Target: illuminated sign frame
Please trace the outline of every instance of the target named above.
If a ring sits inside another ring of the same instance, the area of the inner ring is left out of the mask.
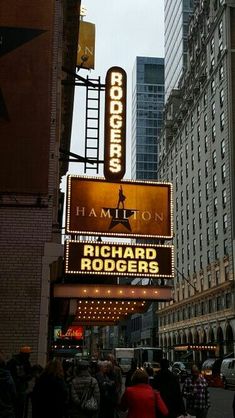
[[[172,184],[165,182],[141,181],[124,181],[117,183],[108,182],[101,178],[70,175],[67,182],[66,230],[66,233],[73,234],[124,237],[135,238],[133,237],[173,239],[173,215]]]
[[[65,275],[103,275],[126,276],[142,277],[161,278],[174,278],[174,247],[170,245],[133,244],[86,241],[67,240],[65,243]]]
[[[104,176],[109,181],[118,181],[122,179],[125,173],[126,167],[126,101],[127,79],[126,71],[120,67],[114,66],[107,71],[105,83],[105,117],[104,130],[105,128],[104,137]]]

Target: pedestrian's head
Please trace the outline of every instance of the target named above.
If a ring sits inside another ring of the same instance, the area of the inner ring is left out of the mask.
[[[149,377],[147,373],[144,369],[137,369],[133,374],[131,379],[132,385],[135,385],[143,383],[146,384],[148,383]]]
[[[160,365],[161,370],[165,370],[169,369],[169,360],[165,358],[163,358],[162,360],[161,358]]]
[[[20,350],[20,354],[23,358],[27,359],[29,358],[32,351],[31,347],[26,345],[25,345],[21,347]]]
[[[58,358],[54,358],[54,359],[48,361],[48,362],[45,368],[43,373],[47,375],[51,375],[62,378],[64,377],[64,372],[63,368],[62,363]]]
[[[77,372],[82,372],[80,371],[88,370],[89,368],[89,362],[86,360],[85,360],[79,359],[81,360],[77,360],[75,364],[75,368]]]
[[[198,365],[193,364],[195,365],[192,365],[191,369],[191,373],[193,377],[195,377],[199,376],[200,372],[197,366]]]

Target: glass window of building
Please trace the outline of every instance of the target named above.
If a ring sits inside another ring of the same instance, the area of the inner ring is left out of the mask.
[[[218,36],[220,40],[223,36],[223,23],[222,19],[219,23],[218,28]]]
[[[207,264],[210,264],[210,249],[208,249],[207,252]]]
[[[192,193],[194,193],[195,189],[195,180],[193,176],[192,178]]]
[[[197,118],[201,117],[200,116],[200,103],[198,103],[197,108]]]
[[[193,242],[193,254],[195,257],[196,253],[196,240],[194,237]]]
[[[182,228],[181,233],[181,240],[183,246],[184,243],[184,231]]]
[[[219,80],[222,81],[223,81],[224,77],[224,69],[222,64],[219,69]]]
[[[220,128],[222,132],[224,129],[224,125],[225,121],[224,118],[225,120],[224,113],[223,111],[220,116]]]
[[[181,206],[183,206],[183,202],[184,200],[183,199],[184,195],[182,190],[181,192]]]
[[[204,106],[207,106],[207,92],[205,92],[203,98],[203,102]]]
[[[185,147],[185,156],[187,160],[188,158],[188,142]]]
[[[201,169],[199,169],[198,172],[198,186],[202,185],[201,184]]]
[[[187,224],[186,232],[187,230],[186,234],[187,232],[187,239],[189,239],[189,224]]]
[[[227,198],[226,189],[223,189],[222,192],[222,200],[223,208],[227,207],[226,206]]]
[[[193,263],[193,272],[196,273],[196,261],[194,258]]]
[[[206,222],[209,223],[210,219],[210,212],[209,205],[206,205]]]
[[[217,175],[216,172],[213,176],[213,189],[215,193],[217,189]]]
[[[209,185],[207,182],[205,185],[205,190],[206,200],[210,199],[209,198]]]
[[[222,139],[221,144],[221,158],[223,159],[225,155],[225,139]]]
[[[209,177],[208,176],[209,164],[207,159],[205,162],[205,178]]]
[[[191,158],[191,169],[194,170],[194,155],[192,155]]]
[[[193,152],[194,146],[194,135],[192,135],[191,138],[191,149]]]
[[[203,243],[202,233],[200,233],[199,236],[199,245],[200,251],[202,251]]]
[[[212,163],[214,170],[216,167],[216,150],[214,150],[212,154]]]
[[[222,181],[224,184],[226,177],[226,167],[224,163],[221,168],[221,173]]]
[[[221,89],[220,92],[220,106],[223,107],[224,101],[224,89]]]
[[[217,215],[218,207],[218,199],[216,196],[214,199],[214,215],[216,216]]]
[[[219,285],[220,281],[220,271],[221,270],[217,269],[215,271],[215,282],[217,286]],[[217,254],[216,259],[219,259],[218,248],[217,249],[215,253]],[[218,247],[217,245],[216,247]]]
[[[215,102],[213,102],[211,106],[211,112],[212,120],[216,119],[215,118]]]
[[[189,204],[187,204],[186,207],[186,219],[189,220]]]
[[[211,273],[208,273],[207,277],[208,281],[208,288],[211,288]],[[210,302],[210,301],[209,300],[209,302]]]
[[[199,142],[200,140],[200,126],[198,126],[197,129],[197,138]]]
[[[223,40],[220,40],[219,44],[218,53],[218,57],[219,59],[223,51]]]
[[[223,217],[223,226],[224,234],[227,230],[228,224],[228,218],[227,214],[224,214]]]
[[[218,260],[219,258],[219,246],[217,245],[215,245],[215,260]]]
[[[231,307],[232,301],[232,297],[231,293],[226,293],[225,298],[225,306],[227,309]]]
[[[202,226],[202,214],[203,213],[199,212],[199,227],[201,230]]]
[[[193,230],[193,234],[195,234],[195,230],[196,226],[195,222],[195,218],[193,218],[192,225]]]
[[[195,212],[195,197],[193,197],[192,202],[192,211],[194,215]]]
[[[210,51],[211,55],[215,53],[214,52],[215,42],[214,37],[213,37],[210,42]]]
[[[215,123],[212,127],[212,141],[214,142],[216,138],[216,130]]]
[[[189,261],[190,258],[190,244],[187,244],[187,257]]]
[[[198,195],[198,204],[200,208],[202,204],[202,195],[201,190],[199,190]]]
[[[185,167],[186,173],[186,178],[188,178],[188,164],[187,162]]]
[[[200,262],[199,260],[200,264],[200,270],[202,270],[203,264],[203,257],[204,256],[200,255]]]
[[[204,139],[205,150],[205,154],[207,152],[208,148],[208,139],[207,134]]]
[[[217,239],[218,237],[219,230],[218,227],[218,223],[217,219],[214,223],[214,238]]]
[[[211,84],[211,94],[212,96],[215,92],[215,81],[216,80],[212,79]]]
[[[207,131],[207,114],[205,114],[204,119],[204,131]]]
[[[207,242],[207,246],[211,245],[210,244],[210,231],[209,226],[206,231]]]
[[[229,267],[227,264],[224,268],[225,280],[229,280]]]
[[[200,162],[201,156],[201,148],[199,143],[198,150],[198,162]]]

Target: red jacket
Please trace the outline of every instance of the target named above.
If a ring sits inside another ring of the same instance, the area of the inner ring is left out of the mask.
[[[139,384],[126,388],[121,400],[120,406],[121,410],[125,411],[128,410],[127,418],[157,418],[156,409],[156,405],[159,410],[164,416],[168,416],[168,411],[167,407],[161,397],[159,392],[154,391],[149,384]]]

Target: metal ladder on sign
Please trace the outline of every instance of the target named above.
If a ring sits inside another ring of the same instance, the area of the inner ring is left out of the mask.
[[[105,89],[105,85],[100,83],[100,77],[96,79],[90,79],[86,78],[94,85],[92,87],[88,82],[86,85],[86,104],[85,127],[85,154],[84,171],[86,174],[88,170],[92,170],[98,173],[99,171],[99,163],[102,163],[99,159],[100,149],[100,111],[101,95],[101,91]]]

